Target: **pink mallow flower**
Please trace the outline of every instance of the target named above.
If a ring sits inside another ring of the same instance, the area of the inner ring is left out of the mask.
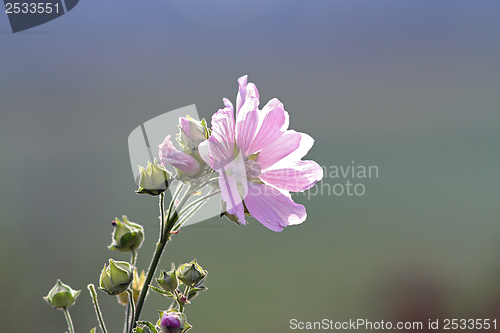
[[[164,167],[168,164],[172,165],[186,175],[190,177],[197,175],[200,170],[200,165],[196,159],[189,155],[183,152],[176,149],[173,144],[170,140],[171,135],[168,135],[163,142],[163,143],[159,145],[159,156]]]
[[[277,98],[270,100],[260,111],[259,107],[259,96],[256,86],[252,83],[247,83],[247,75],[239,79],[239,90],[236,101],[236,121],[233,106],[229,100],[224,99],[225,108],[220,110],[212,116],[212,136],[199,145],[199,151],[202,159],[221,175],[219,182],[222,199],[225,203],[228,214],[235,215],[240,223],[245,224],[245,211],[271,230],[280,231],[287,226],[302,223],[306,218],[306,211],[304,206],[293,202],[288,191],[299,192],[310,188],[323,177],[323,169],[315,161],[301,161],[302,157],[309,151],[314,141],[309,135],[288,130],[289,118],[281,102]]]

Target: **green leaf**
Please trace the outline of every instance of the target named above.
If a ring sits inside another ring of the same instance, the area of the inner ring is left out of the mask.
[[[95,333],[96,327],[94,327],[94,328],[90,330],[90,333]]]
[[[174,298],[174,295],[172,293],[168,292],[165,291],[159,288],[155,287],[151,285],[149,285],[150,290],[151,289],[160,295],[165,297]]]

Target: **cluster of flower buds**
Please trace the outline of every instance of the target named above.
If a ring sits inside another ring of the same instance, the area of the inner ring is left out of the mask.
[[[189,303],[198,293],[207,289],[203,284],[208,272],[201,267],[196,261],[196,259],[191,262],[179,266],[177,270],[174,268],[170,271],[161,271],[160,277],[155,279],[160,287],[160,289],[150,285],[150,288],[160,295],[167,297],[174,298],[179,305]],[[181,288],[182,284],[184,286],[183,291]]]

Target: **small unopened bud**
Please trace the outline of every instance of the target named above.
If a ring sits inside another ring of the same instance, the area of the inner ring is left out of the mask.
[[[112,235],[113,243],[107,248],[114,250],[122,252],[129,252],[138,249],[142,244],[144,237],[144,230],[142,226],[136,223],[129,221],[125,215],[122,215],[123,221],[122,223],[117,217],[112,223],[114,229]]]
[[[179,118],[179,122],[180,132],[178,136],[178,140],[186,149],[193,150],[197,149],[200,143],[207,139],[208,139],[208,131],[205,120],[199,121],[194,119],[187,115],[186,118]]]
[[[128,262],[120,261],[114,261],[113,259],[109,259],[109,266],[104,265],[100,278],[100,285],[99,289],[106,292],[110,295],[117,295],[127,290],[129,286],[133,279],[133,268]]]
[[[169,164],[176,168],[177,172],[177,178],[182,179],[197,178],[199,173],[203,171],[200,167],[200,162],[188,153],[193,153],[188,150],[187,152],[180,151],[175,148],[173,144],[170,140],[170,134],[165,139],[162,144],[159,145],[159,155],[163,166],[169,165]]]
[[[161,312],[161,317],[158,324],[163,332],[161,333],[181,333],[187,331],[192,326],[187,323],[186,316],[182,313],[175,310],[164,311],[162,314]]]
[[[139,166],[140,174],[139,187],[136,193],[141,194],[148,194],[152,196],[157,196],[164,192],[168,187],[168,182],[173,176],[162,166],[158,165],[155,158],[154,163],[148,162],[147,168],[145,169],[141,166]]]
[[[81,291],[79,290],[74,290],[69,286],[63,283],[58,279],[54,287],[49,291],[48,295],[43,298],[48,304],[58,309],[63,309],[72,306],[75,302],[77,297]]]
[[[182,283],[188,287],[194,287],[202,282],[206,276],[208,272],[201,267],[196,261],[196,259],[191,262],[181,265],[178,269],[177,275],[179,279]]]
[[[159,286],[164,290],[168,292],[173,292],[178,286],[178,280],[176,275],[176,271],[174,270],[167,272],[163,270],[159,279],[158,277],[156,280]]]

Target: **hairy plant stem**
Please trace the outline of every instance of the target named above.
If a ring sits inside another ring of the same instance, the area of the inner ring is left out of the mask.
[[[136,262],[137,258],[137,253],[135,249],[133,247],[131,250],[131,265],[135,267]]]
[[[102,315],[98,302],[97,296],[94,285],[90,283],[87,287],[91,295],[93,302],[96,314],[101,330],[103,333],[107,333],[107,331]]]
[[[188,298],[190,287],[186,286],[183,292],[186,302],[188,302]],[[180,303],[179,301],[179,310],[182,314],[183,312],[185,307],[185,303],[181,301]]]
[[[160,240],[162,243],[165,228],[164,205],[164,193],[162,193],[161,192],[159,201],[160,211]]]
[[[131,320],[135,320],[135,306],[133,296],[133,291],[129,288],[128,287],[127,292],[129,296],[129,303],[131,307]],[[132,332],[133,326],[134,328],[134,323],[132,322],[131,321],[130,326],[129,333]]]
[[[125,314],[124,333],[128,333],[129,329],[129,324],[131,321],[130,311],[131,303],[130,305],[131,299],[132,298],[128,297],[127,298],[127,303],[125,311]],[[131,248],[131,259],[130,263],[134,268],[137,260],[137,251],[133,248]]]
[[[181,191],[184,184],[180,184],[174,195],[170,204],[166,219],[164,214],[161,215],[161,225],[164,225],[163,234],[160,233],[158,242],[155,251],[148,269],[148,272],[136,306],[134,320],[132,325],[132,329],[136,326],[136,322],[139,320],[142,309],[149,290],[149,285],[154,275],[164,249],[169,240],[170,232],[179,218],[178,212],[189,199],[191,195],[190,192],[191,188],[188,188],[179,203],[175,206],[174,202]],[[163,196],[159,196],[161,201],[160,206],[163,206]]]
[[[72,320],[68,309],[65,307],[63,309],[66,319],[68,325],[69,333],[74,333],[74,328]]]
[[[184,208],[182,210],[179,215],[183,215],[186,212],[191,208],[201,202],[221,192],[220,190],[217,190],[213,191],[204,196],[197,199],[192,202]]]
[[[123,333],[128,333],[129,329],[129,325],[131,320],[130,315],[130,299],[128,299],[127,302],[125,313],[125,317],[124,328]]]

